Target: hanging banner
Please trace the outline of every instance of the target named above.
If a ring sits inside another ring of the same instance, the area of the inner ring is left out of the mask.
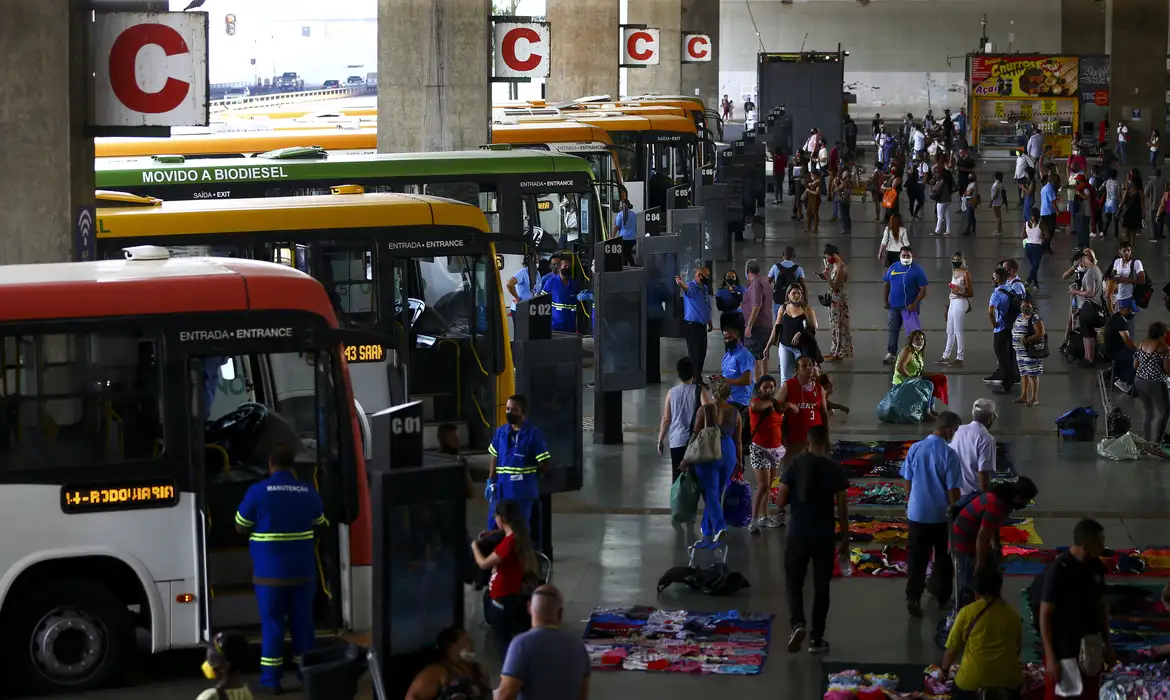
[[[494,68],[494,78],[508,80],[539,78],[547,78],[550,74],[550,34],[548,22],[519,21],[515,18],[495,17],[493,21],[494,52],[493,56]]]
[[[683,33],[682,49],[682,63],[699,63],[712,61],[713,56],[711,36],[703,34]]]
[[[1080,57],[1078,74],[1080,97],[1081,103],[1094,104],[1100,106],[1108,106],[1110,101],[1111,59],[1107,56]]]
[[[970,78],[971,94],[976,97],[1074,97],[1078,95],[1078,59],[1074,57],[1028,56],[972,56]]]
[[[621,25],[621,67],[642,67],[650,65],[658,65],[660,61],[659,43],[660,33],[659,29],[630,25]]]
[[[1031,121],[1033,117],[1033,108],[1032,104],[1024,103],[1020,105],[1020,118],[1024,121]]]

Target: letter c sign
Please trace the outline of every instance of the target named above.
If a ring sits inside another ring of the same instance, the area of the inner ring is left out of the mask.
[[[712,45],[710,36],[701,34],[683,34],[683,46],[682,63],[691,63],[708,62],[712,61]]]
[[[493,58],[496,78],[521,78],[548,77],[550,73],[550,41],[548,23],[539,23],[495,22],[493,28],[495,50]]]
[[[208,14],[204,13],[98,13],[94,20],[91,62],[95,76],[95,126],[184,126],[207,125],[209,114],[207,43]]]
[[[658,28],[648,28],[623,26],[622,31],[622,58],[621,65],[625,67],[637,66],[658,65],[660,61],[659,40],[660,36]]]

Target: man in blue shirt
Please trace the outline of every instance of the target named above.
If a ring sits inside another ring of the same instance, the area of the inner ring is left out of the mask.
[[[619,211],[615,219],[615,234],[622,239],[624,265],[632,267],[636,266],[634,253],[637,241],[636,224],[636,215],[630,202],[623,198],[619,203]]]
[[[542,433],[538,428],[526,422],[528,403],[523,395],[512,395],[506,402],[506,424],[497,429],[488,448],[491,460],[487,484],[489,499],[488,530],[496,529],[494,518],[496,505],[502,500],[507,499],[516,502],[530,528],[534,545],[539,548],[542,534],[539,527],[532,527],[540,523],[540,518],[532,519],[532,510],[540,497],[539,474],[544,471],[551,456]]]
[[[549,294],[552,298],[552,330],[567,333],[577,333],[576,311],[578,302],[576,297],[579,291],[576,281],[571,278],[571,260],[561,260],[559,274],[554,275],[545,280],[542,286],[542,292]]]
[[[733,323],[722,328],[725,345],[725,352],[721,364],[721,374],[716,377],[724,380],[731,387],[728,402],[741,410],[747,407],[751,400],[754,377],[755,360],[751,353],[742,343],[743,328]]]
[[[261,688],[268,693],[280,693],[284,661],[284,641],[286,630],[290,632],[295,662],[299,664],[302,655],[313,649],[315,634],[313,614],[317,569],[313,531],[327,526],[322,500],[312,484],[300,481],[293,472],[297,452],[287,445],[277,445],[270,458],[269,478],[248,488],[235,516],[236,531],[250,535],[249,549],[253,562],[253,583],[262,626]]]
[[[994,332],[993,345],[998,365],[997,371],[983,381],[990,384],[1001,383],[998,393],[1005,394],[1010,392],[1014,384],[1019,381],[1018,369],[1016,365],[1011,335],[1014,320],[1013,313],[1017,313],[1025,295],[1015,288],[1008,280],[1010,273],[1005,267],[999,267],[992,273],[995,287],[989,300],[988,315]]]
[[[920,303],[926,297],[928,282],[926,274],[920,266],[914,263],[913,249],[909,246],[902,246],[899,260],[887,269],[883,278],[885,294],[884,306],[888,313],[888,332],[887,353],[882,362],[889,364],[893,362],[898,352],[899,336],[905,322],[908,326],[907,331],[919,328],[918,315]]]
[[[962,482],[962,469],[958,454],[948,445],[961,423],[960,416],[948,411],[938,414],[933,433],[910,447],[899,474],[907,481],[908,498],[907,517],[909,523],[908,576],[906,587],[907,611],[914,617],[922,617],[921,597],[926,587],[926,570],[933,551],[934,563],[930,588],[938,600],[940,610],[946,606],[952,587],[953,567],[948,551],[949,529],[948,507],[958,501]]]
[[[696,375],[701,377],[707,351],[708,342],[707,333],[713,329],[711,321],[711,297],[708,286],[710,275],[708,268],[700,267],[695,270],[692,281],[685,282],[682,277],[676,276],[674,280],[682,291],[684,308],[683,332],[689,356],[695,369]]]
[[[1050,175],[1041,191],[1040,204],[1041,223],[1044,233],[1044,250],[1052,253],[1051,242],[1056,230],[1056,216],[1058,212],[1058,192],[1055,175]]]
[[[522,266],[507,282],[507,290],[512,297],[511,308],[512,312],[516,311],[516,303],[527,300],[533,297],[533,286],[530,280],[530,272],[527,264],[522,264]]]

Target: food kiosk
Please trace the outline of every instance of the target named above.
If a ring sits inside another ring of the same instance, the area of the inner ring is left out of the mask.
[[[972,142],[984,157],[1008,157],[1012,151],[1025,145],[1030,125],[1039,128],[1044,135],[1046,149],[1051,148],[1053,157],[1066,157],[1070,152],[1079,117],[1080,97],[1078,86],[1078,58],[1063,56],[971,54],[967,62],[970,108],[972,119]]]

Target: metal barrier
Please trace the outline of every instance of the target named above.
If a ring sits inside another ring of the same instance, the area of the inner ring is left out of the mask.
[[[376,86],[362,84],[350,87],[294,92],[281,92],[237,98],[214,100],[210,101],[210,110],[213,114],[261,106],[268,107],[281,106],[309,102],[313,102],[367,95],[376,94]]]

